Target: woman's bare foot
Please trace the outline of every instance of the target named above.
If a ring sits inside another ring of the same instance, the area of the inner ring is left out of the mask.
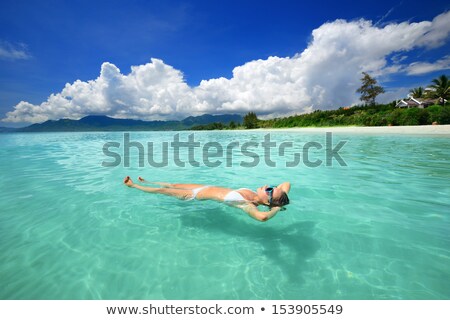
[[[126,176],[123,181],[125,185],[129,186],[127,187],[132,187],[134,184],[132,180],[129,176]]]

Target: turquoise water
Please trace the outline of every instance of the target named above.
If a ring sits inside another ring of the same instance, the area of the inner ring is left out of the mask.
[[[275,142],[291,141],[294,147],[281,156],[272,154],[276,167],[270,167],[262,160],[256,167],[246,168],[238,165],[243,160],[252,160],[236,151],[228,158],[232,165],[213,168],[204,165],[177,167],[171,157],[167,168],[139,167],[136,148],[130,158],[130,166],[103,167],[101,161],[112,161],[101,150],[106,141],[123,142],[123,133],[0,134],[0,170],[1,178],[0,203],[0,298],[5,299],[450,299],[450,137],[359,135],[342,134],[333,136],[334,146],[340,139],[348,141],[339,153],[348,166],[341,166],[334,160],[332,166],[306,167],[303,163],[287,169],[285,163],[309,141],[325,142],[325,134],[314,134],[277,132],[270,136]],[[266,223],[257,222],[239,210],[212,201],[190,202],[145,193],[122,186],[122,180],[127,174],[136,179],[140,174],[150,180],[210,184],[251,188],[288,181],[292,183],[290,208]],[[266,132],[197,132],[194,137],[202,144],[215,141],[225,146],[232,141],[261,143]],[[175,132],[131,133],[131,139],[142,143],[172,141]],[[309,158],[325,160],[325,151],[314,149]],[[183,132],[180,140],[187,140],[188,132]],[[180,157],[188,159],[184,150]],[[194,155],[201,160],[201,152]]]

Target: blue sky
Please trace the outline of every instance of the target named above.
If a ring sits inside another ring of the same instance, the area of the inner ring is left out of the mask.
[[[105,114],[116,117],[149,119],[180,119],[188,115],[207,113],[245,113],[252,110],[265,117],[307,112],[316,109],[331,109],[359,102],[355,91],[362,70],[373,74],[388,92],[381,100],[390,101],[404,96],[410,88],[429,84],[430,80],[442,74],[449,74],[450,52],[448,1],[384,1],[357,3],[350,1],[330,1],[326,4],[318,1],[94,1],[39,1],[2,0],[0,4],[0,117],[2,126],[16,126],[64,117],[78,118],[88,114]]]

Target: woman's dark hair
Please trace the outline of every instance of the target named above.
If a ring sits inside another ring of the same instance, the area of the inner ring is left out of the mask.
[[[280,197],[278,199],[274,199],[272,202],[272,206],[277,206],[281,207],[286,205],[290,203],[288,196],[286,192],[282,191]]]

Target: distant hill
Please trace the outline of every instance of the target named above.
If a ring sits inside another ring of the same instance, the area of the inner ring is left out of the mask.
[[[0,133],[14,132],[18,130],[16,128],[0,127]]]
[[[199,116],[191,116],[179,121],[149,121],[126,119],[117,119],[101,115],[93,115],[87,116],[79,120],[66,119],[54,120],[49,120],[39,124],[35,124],[14,130],[18,132],[60,132],[83,131],[154,131],[187,130],[194,126],[203,125],[213,123],[219,123],[228,124],[232,121],[242,123],[242,116],[236,114],[230,115],[215,115],[206,114]]]
[[[192,116],[188,117],[181,121],[184,125],[189,127],[201,125],[205,125],[215,123],[220,123],[228,125],[232,120],[235,123],[242,123],[243,119],[242,117],[236,114],[227,115],[223,115],[217,116],[208,114],[204,114],[204,115],[194,117]]]

